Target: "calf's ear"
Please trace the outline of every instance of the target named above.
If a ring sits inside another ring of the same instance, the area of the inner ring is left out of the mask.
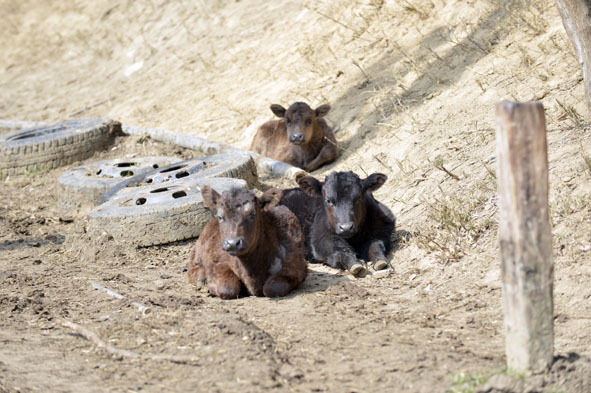
[[[272,104],[270,107],[271,111],[278,117],[282,118],[285,116],[286,110],[285,108],[278,104]]]
[[[322,117],[326,115],[330,110],[331,108],[329,104],[325,104],[320,106],[315,109],[315,113],[316,117]]]
[[[220,198],[220,194],[218,193],[212,188],[206,185],[202,185],[204,186],[201,186],[201,192],[203,200],[205,206],[211,209],[215,209]]]
[[[378,189],[384,184],[387,179],[387,176],[383,174],[379,173],[374,173],[372,174],[362,181],[362,186],[365,192],[366,191],[372,192]]]
[[[263,194],[259,199],[260,206],[265,210],[273,209],[280,201],[283,195],[283,191],[279,189],[275,188],[271,188],[263,193]]]
[[[314,196],[321,194],[322,184],[318,180],[313,177],[309,176],[302,176],[297,179],[298,184],[303,191],[309,195]]]

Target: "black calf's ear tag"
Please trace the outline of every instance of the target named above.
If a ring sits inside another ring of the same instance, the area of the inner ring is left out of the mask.
[[[363,184],[363,189],[366,191],[372,192],[380,188],[385,182],[387,180],[387,176],[383,174],[379,173],[373,173],[365,179],[363,181],[362,186]]]
[[[203,200],[205,206],[211,209],[215,209],[217,207],[217,203],[220,197],[219,193],[218,193],[212,188],[206,185],[202,185],[204,186],[201,186],[201,192]]]
[[[313,196],[320,195],[321,193],[322,184],[316,179],[310,176],[303,176],[297,179],[298,184],[303,191],[309,195]]]
[[[286,110],[285,108],[278,104],[272,104],[270,107],[271,111],[278,117],[282,118],[285,116]]]

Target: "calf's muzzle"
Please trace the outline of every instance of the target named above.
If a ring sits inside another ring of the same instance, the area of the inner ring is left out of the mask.
[[[242,238],[225,238],[222,243],[222,249],[232,255],[236,255],[247,248],[247,243],[246,239]]]
[[[290,135],[289,139],[291,143],[297,144],[301,144],[304,140],[304,134],[299,133],[295,133],[295,134]]]

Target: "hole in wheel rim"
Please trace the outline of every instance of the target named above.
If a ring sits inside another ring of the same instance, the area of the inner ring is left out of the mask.
[[[178,178],[182,178],[188,176],[189,176],[189,172],[185,171],[181,171],[181,172],[176,173],[175,177]]]
[[[187,196],[186,192],[182,190],[178,191],[177,191],[172,194],[173,198],[175,198],[175,199]]]
[[[168,188],[166,187],[162,188],[160,188],[150,191],[150,193],[158,193],[168,191]]]
[[[133,162],[120,162],[122,163],[118,163],[114,166],[119,167],[127,167],[134,166],[137,164]]]
[[[138,198],[136,201],[136,205],[142,205],[146,203],[146,198],[145,198],[141,197],[143,198]]]
[[[96,175],[100,175],[102,173],[102,169],[99,169],[96,173]]]
[[[164,169],[165,170],[160,171],[160,173],[165,173],[177,170],[182,168],[186,166],[187,165],[179,165],[168,168]]]
[[[159,168],[159,165],[158,164],[154,164],[151,166],[155,169]]]
[[[121,171],[120,174],[121,177],[126,177],[133,176],[134,172],[129,170],[124,170],[126,171]]]

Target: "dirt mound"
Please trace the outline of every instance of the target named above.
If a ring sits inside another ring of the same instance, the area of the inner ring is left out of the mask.
[[[588,392],[588,360],[591,355],[591,288],[587,284],[591,278],[591,146],[581,72],[552,0],[488,1],[390,0],[173,2],[144,0],[129,3],[25,0],[0,2],[5,28],[0,32],[1,60],[0,119],[53,121],[78,116],[113,118],[127,124],[176,130],[247,148],[257,126],[272,116],[268,105],[305,100],[313,106],[331,103],[328,120],[335,126],[340,147],[338,161],[313,173],[321,179],[332,170],[352,170],[364,177],[374,172],[386,173],[389,181],[374,195],[394,211],[399,231],[392,256],[395,272],[357,279],[316,264],[302,287],[285,299],[244,298],[225,303],[186,283],[186,264],[192,241],[140,249],[121,248],[104,239],[96,243],[88,242],[86,217],[64,217],[56,210],[56,179],[64,168],[5,180],[0,193],[0,391],[341,391],[470,392],[504,369],[503,324],[497,243],[494,104],[503,99],[543,102],[548,126],[551,215],[555,264],[555,354],[577,353],[580,359],[559,358],[549,374],[505,385],[513,391],[530,383],[534,391]],[[162,154],[190,158],[194,152],[129,136],[89,160]],[[138,356],[120,357],[63,324],[65,320],[79,325],[116,349],[130,351]],[[157,354],[200,357],[197,364],[183,364],[157,358]],[[127,297],[123,301],[93,288],[89,279]],[[152,312],[144,316],[131,302],[149,306]],[[294,185],[266,181],[261,187]]]
[[[549,391],[582,392],[586,392],[591,391],[591,359],[587,357],[581,357],[574,353],[569,353],[567,357],[562,356],[556,357],[552,366],[548,371],[542,374],[526,378],[522,376],[514,376],[506,374],[496,375],[491,378],[485,385],[477,389],[476,393],[531,393]]]

